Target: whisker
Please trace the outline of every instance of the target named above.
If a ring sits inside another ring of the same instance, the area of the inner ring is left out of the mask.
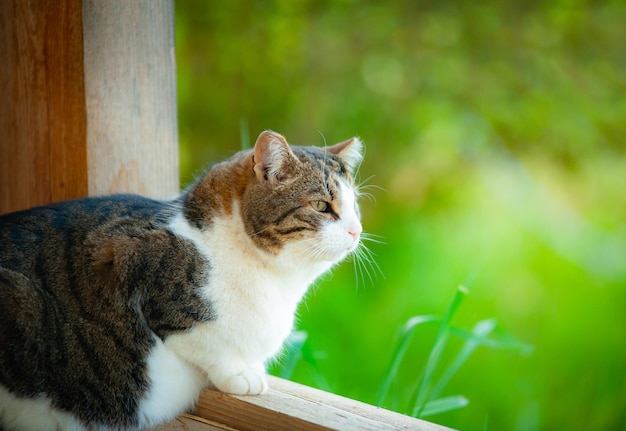
[[[271,229],[272,226],[269,226],[265,228],[258,231],[252,233],[253,236],[258,236],[267,231]]]
[[[357,191],[356,193],[359,199],[361,198],[365,198],[374,203],[376,202],[376,197],[371,193],[367,192],[363,192]]]
[[[365,198],[375,203],[376,202],[376,198],[372,190],[378,190],[386,192],[386,190],[379,186],[371,184],[365,184],[370,180],[376,176],[372,175],[367,178],[363,180],[358,182],[355,186],[355,192],[358,198]]]
[[[325,251],[324,245],[320,242],[318,238],[306,238],[299,241],[306,244],[306,248],[298,253],[298,257],[304,260],[309,262],[313,262],[319,260],[319,257],[322,256]],[[310,245],[305,243],[310,242]]]
[[[371,185],[366,185],[367,182],[372,179],[375,178],[376,175],[371,175],[363,180],[359,181],[356,185],[357,188],[369,187]]]
[[[366,285],[366,278],[369,279],[370,284],[374,285],[377,278],[380,276],[384,278],[384,273],[376,261],[374,252],[369,249],[363,242],[360,242],[357,248],[353,252],[351,256],[353,260],[353,266],[355,270],[356,281],[357,283],[357,289],[360,281],[364,285]],[[369,236],[378,236],[373,234],[365,234],[365,237],[362,236],[363,239],[371,240],[375,242],[380,242],[380,241],[369,238]]]
[[[327,141],[323,132],[319,130],[317,130],[318,134],[320,135],[322,139],[324,144],[324,148],[328,147],[327,146]]]
[[[367,261],[367,257],[364,256],[361,248],[357,248],[355,255],[355,261],[359,270],[360,278],[365,287],[365,274],[369,278],[370,284],[374,285],[374,281],[370,271],[367,267],[365,262]],[[357,287],[358,285],[358,276],[357,278]]]
[[[375,189],[381,191],[386,192],[388,191],[384,188],[380,186],[373,184],[364,184],[362,183],[357,186],[359,190],[366,190]]]
[[[371,285],[375,285],[375,278],[373,274],[373,267],[371,262],[368,257],[364,254],[362,250],[360,250],[359,257],[359,261],[361,269],[361,277],[365,283],[365,274],[369,280]]]
[[[367,241],[379,244],[387,244],[387,242],[383,241],[382,238],[384,238],[383,236],[363,232],[365,233],[361,233],[361,240]],[[381,238],[382,239],[379,239],[377,238]]]

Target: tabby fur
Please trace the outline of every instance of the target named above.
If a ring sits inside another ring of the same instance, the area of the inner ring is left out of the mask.
[[[260,135],[253,149],[240,152],[213,167],[175,201],[160,201],[133,195],[95,197],[53,204],[0,216],[0,430],[138,430],[165,422],[193,406],[202,388],[209,384],[232,394],[260,394],[266,390],[265,363],[278,354],[293,325],[296,307],[313,281],[357,247],[361,233],[353,174],[361,158],[361,142],[355,138],[327,148],[290,147],[281,135],[267,130]]]

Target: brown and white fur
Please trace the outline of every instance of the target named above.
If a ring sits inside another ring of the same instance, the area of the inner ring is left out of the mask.
[[[253,150],[243,151],[216,165],[175,201],[165,202],[127,195],[71,201],[0,216],[0,430],[138,430],[168,421],[194,405],[201,389],[209,383],[225,393],[259,395],[268,389],[264,364],[279,353],[293,326],[296,309],[312,282],[358,247],[361,229],[353,174],[362,157],[361,143],[356,137],[328,148],[290,147],[281,135],[268,131],[261,133]]]

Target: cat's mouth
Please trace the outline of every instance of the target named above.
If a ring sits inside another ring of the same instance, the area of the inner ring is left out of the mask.
[[[360,241],[360,235],[357,235],[354,239],[353,243],[348,247],[348,252],[352,252],[358,248]]]
[[[349,243],[343,246],[338,248],[336,253],[334,253],[335,256],[329,260],[336,262],[340,261],[347,257],[350,254],[356,251],[360,243],[360,238],[361,237],[357,236]],[[333,253],[328,253],[331,254]]]

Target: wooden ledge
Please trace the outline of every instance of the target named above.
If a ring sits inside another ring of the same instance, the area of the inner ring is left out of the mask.
[[[233,396],[213,390],[206,390],[202,393],[194,414],[182,416],[176,420],[158,428],[157,431],[177,431],[181,430],[202,431],[226,430],[235,431],[254,431],[261,430],[284,431],[387,431],[411,430],[418,431],[444,431],[450,429],[434,424],[302,385],[270,376],[269,381],[270,388],[266,394],[258,396]]]

